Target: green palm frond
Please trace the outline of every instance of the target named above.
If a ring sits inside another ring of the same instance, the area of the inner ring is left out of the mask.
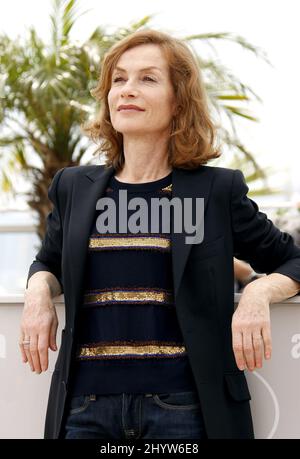
[[[187,41],[197,40],[202,41],[208,44],[213,48],[212,40],[220,40],[224,41],[227,40],[239,45],[244,49],[249,51],[253,53],[257,57],[264,60],[268,64],[272,66],[271,62],[269,60],[265,51],[256,46],[255,46],[250,43],[242,36],[233,34],[229,32],[220,32],[216,33],[195,34],[182,37]]]
[[[13,187],[12,181],[5,172],[5,171],[2,170],[0,173],[0,189],[5,193],[12,193],[14,188]]]
[[[23,140],[26,140],[26,136],[15,136],[11,137],[1,137],[0,140],[0,147],[5,147],[11,145],[13,145]]]
[[[77,15],[77,4],[76,0],[53,0],[52,5],[53,9],[53,13],[50,15],[50,19],[52,27],[52,42],[53,48],[58,55],[61,46],[68,44],[69,38],[70,33],[75,24],[79,17],[90,10],[87,10],[81,14]]]
[[[259,121],[257,117],[255,117],[248,112],[247,114],[246,109],[239,108],[231,105],[224,104],[223,107],[224,110],[240,117],[245,118],[252,121]]]
[[[11,166],[12,168],[18,166],[20,170],[25,171],[29,170],[30,167],[25,156],[24,151],[24,146],[23,142],[19,142],[15,144],[15,149],[13,157],[11,159]]]

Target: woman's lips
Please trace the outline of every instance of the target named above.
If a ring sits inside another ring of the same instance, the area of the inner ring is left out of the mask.
[[[119,112],[142,112],[145,110],[131,109],[123,109],[119,110]]]

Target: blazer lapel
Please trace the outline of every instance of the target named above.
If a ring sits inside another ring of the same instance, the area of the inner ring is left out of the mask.
[[[73,291],[76,302],[76,310],[81,304],[84,285],[86,260],[91,227],[95,216],[96,206],[97,201],[104,193],[109,180],[114,171],[114,167],[105,168],[96,166],[93,170],[78,176],[78,178],[75,182],[74,187],[71,213],[69,227],[69,231],[67,239],[68,247],[68,254],[70,261],[70,269],[72,276]]]
[[[192,171],[176,168],[173,169],[172,198],[179,197],[182,203],[184,203],[184,198],[192,198],[194,203],[196,198],[204,198],[204,216],[207,205],[211,184],[212,174],[209,173],[210,168],[201,166],[198,170]],[[188,233],[177,233],[173,231],[174,229],[172,224],[171,226],[171,242],[172,260],[173,276],[174,298],[177,296],[183,273],[192,245],[193,244],[187,244],[185,239]],[[199,226],[204,223],[201,219]],[[195,209],[194,204],[192,209]]]
[[[77,303],[76,308],[79,306],[82,299],[85,275],[85,268],[90,232],[95,214],[97,201],[104,193],[110,178],[116,170],[112,166],[106,168],[95,166],[95,169],[79,176],[74,185],[74,188],[69,230],[67,239],[68,249],[68,254],[70,261],[74,297]],[[191,171],[177,168],[173,168],[172,197],[179,197],[182,203],[184,198],[204,198],[204,213],[206,208],[211,184],[211,180],[212,174],[208,173],[209,168],[202,167],[195,171]],[[171,224],[171,250],[173,275],[174,297],[178,296],[177,295],[183,273],[192,245],[185,242],[186,233],[175,233]]]

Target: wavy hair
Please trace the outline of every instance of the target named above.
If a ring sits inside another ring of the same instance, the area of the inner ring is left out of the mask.
[[[113,166],[117,171],[121,170],[124,164],[123,141],[123,135],[115,130],[111,122],[108,101],[108,94],[110,90],[112,73],[121,55],[127,50],[143,44],[155,44],[160,47],[168,64],[170,78],[179,110],[172,120],[172,128],[168,142],[168,161],[170,166],[185,169],[194,169],[221,155],[219,148],[215,148],[214,144],[216,139],[216,128],[209,113],[208,100],[200,68],[190,49],[183,41],[163,32],[145,28],[132,33],[113,45],[104,55],[100,66],[101,68],[97,86],[90,91],[91,95],[100,103],[100,109],[94,120],[84,123],[81,127],[83,133],[89,136],[97,145],[100,140],[100,146],[94,153],[100,152],[106,155],[106,167]]]

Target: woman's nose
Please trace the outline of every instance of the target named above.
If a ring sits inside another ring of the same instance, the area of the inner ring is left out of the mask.
[[[132,95],[136,95],[136,91],[132,83],[129,83],[127,82],[123,85],[121,94],[125,96]]]

